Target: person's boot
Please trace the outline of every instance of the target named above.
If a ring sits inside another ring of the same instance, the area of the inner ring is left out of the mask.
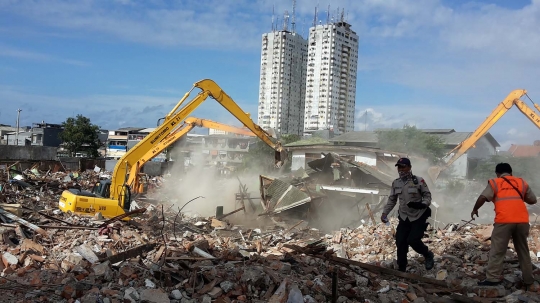
[[[398,271],[402,272],[406,272],[407,264],[406,262],[396,262],[397,268]]]
[[[497,281],[497,282],[485,280],[482,281],[478,281],[480,282],[476,283],[480,286],[496,286],[501,284],[503,282],[501,281]]]
[[[433,252],[430,251],[424,256],[425,260],[425,266],[426,270],[431,270],[434,266],[434,256]]]

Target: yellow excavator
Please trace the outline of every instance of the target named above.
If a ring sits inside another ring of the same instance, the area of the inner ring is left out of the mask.
[[[104,217],[113,217],[125,214],[130,208],[132,194],[130,185],[127,183],[128,177],[127,173],[138,161],[170,135],[183,125],[183,121],[200,105],[209,97],[213,98],[239,120],[246,127],[275,150],[275,163],[278,168],[286,161],[287,155],[280,142],[272,139],[270,134],[252,121],[249,115],[242,110],[215,82],[209,79],[197,81],[178,103],[165,117],[163,123],[122,156],[114,168],[111,178],[109,182],[100,182],[92,192],[75,189],[64,190],[59,200],[59,208],[64,212],[92,215],[100,211]],[[202,90],[193,99],[183,106],[183,104],[195,88]],[[129,216],[123,219],[128,220]]]
[[[195,127],[201,127],[224,131],[245,136],[255,137],[257,135],[247,128],[242,128],[220,123],[206,119],[202,119],[193,117],[187,117],[182,126],[177,129],[143,156],[131,167],[128,178],[127,183],[131,188],[133,194],[141,194],[145,192],[143,184],[141,183],[140,172],[142,166],[147,162],[158,155],[175,142],[183,137]],[[264,133],[259,133],[259,136],[264,136]]]
[[[504,114],[514,106],[515,106],[532,122],[538,127],[540,128],[540,115],[536,111],[525,104],[520,98],[527,93],[525,89],[518,89],[511,92],[492,112],[477,129],[473,132],[471,136],[466,139],[458,145],[452,150],[446,154],[446,158],[452,155],[444,165],[431,167],[428,169],[428,173],[432,181],[436,181],[439,177],[440,173],[449,167],[459,158],[471,148],[475,147],[475,143],[488,132],[488,131]],[[533,102],[534,107],[540,112],[540,106]]]

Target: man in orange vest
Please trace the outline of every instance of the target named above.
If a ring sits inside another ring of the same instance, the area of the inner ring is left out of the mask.
[[[496,165],[495,171],[497,178],[489,180],[487,186],[478,198],[470,215],[473,220],[475,214],[478,218],[478,210],[486,201],[490,201],[494,203],[496,213],[494,227],[491,237],[491,246],[488,265],[486,271],[486,280],[477,283],[478,285],[485,286],[492,286],[500,284],[502,280],[500,276],[503,270],[503,262],[507,249],[510,238],[512,238],[515,250],[517,254],[521,269],[523,282],[524,286],[530,286],[535,282],[532,273],[532,265],[527,240],[529,233],[529,215],[525,203],[530,204],[535,204],[537,200],[535,195],[530,188],[524,179],[512,176],[512,167],[507,163],[500,163]]]

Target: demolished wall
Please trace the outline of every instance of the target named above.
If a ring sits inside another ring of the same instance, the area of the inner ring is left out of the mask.
[[[26,146],[4,145],[0,145],[0,155],[2,155],[2,160],[32,160],[36,161],[57,160],[57,147],[41,146]]]

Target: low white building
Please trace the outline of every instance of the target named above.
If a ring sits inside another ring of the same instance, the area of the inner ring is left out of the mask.
[[[472,176],[472,170],[476,167],[478,160],[486,159],[497,154],[497,149],[500,145],[489,132],[488,132],[476,142],[475,147],[470,149],[453,163],[446,172],[449,177],[465,179]],[[354,131],[329,139],[329,143],[345,147],[356,147],[378,149],[378,140],[376,132],[372,131]],[[447,152],[449,152],[474,133],[472,132],[457,132],[453,129],[419,129],[428,134],[438,136],[444,141]],[[366,165],[370,161],[366,160]]]
[[[406,154],[386,151],[374,148],[351,146],[336,145],[324,139],[315,137],[308,139],[295,142],[285,145],[285,148],[291,153],[292,157],[291,170],[294,171],[301,168],[308,169],[308,163],[314,160],[324,158],[324,154],[331,152],[338,154],[340,157],[360,163],[366,164],[368,170],[373,169],[373,175],[381,173],[391,177],[395,175],[395,170],[394,165],[399,158],[406,156]]]

